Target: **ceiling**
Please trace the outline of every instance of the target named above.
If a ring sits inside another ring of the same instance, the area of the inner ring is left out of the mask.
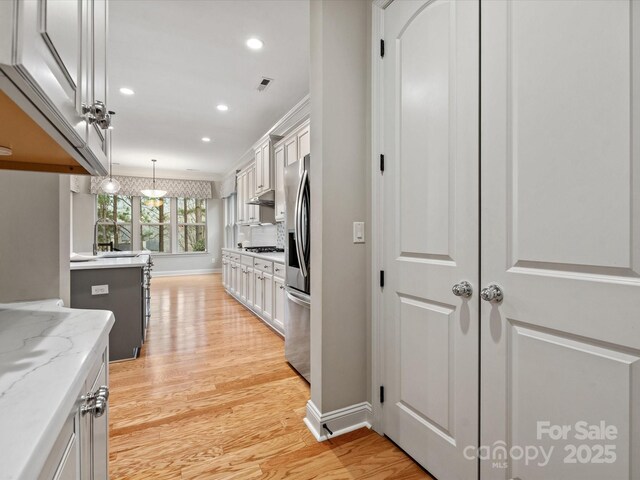
[[[162,0],[110,1],[108,66],[109,78],[108,108],[115,110],[112,153],[115,173],[151,173],[151,158],[157,158],[158,176],[216,177],[227,172],[268,129],[309,92],[309,0]],[[260,51],[252,51],[244,44],[249,37],[257,37],[265,43]],[[265,92],[258,92],[257,87],[263,76],[275,79]],[[127,97],[119,92],[120,87],[132,88],[136,94]],[[215,107],[221,103],[228,105],[229,111],[220,112]],[[211,143],[202,142],[201,137],[211,137]]]

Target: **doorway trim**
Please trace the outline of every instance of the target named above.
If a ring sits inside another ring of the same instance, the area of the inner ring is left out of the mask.
[[[394,0],[373,0],[371,20],[371,149],[371,264],[371,372],[371,420],[372,428],[379,434],[384,434],[384,426],[382,406],[380,399],[380,389],[382,385],[384,368],[383,359],[384,348],[382,342],[382,327],[383,297],[380,285],[380,273],[384,268],[383,255],[384,251],[383,236],[383,215],[384,195],[383,174],[380,170],[380,155],[384,153],[384,147],[382,133],[384,124],[383,97],[383,60],[380,54],[380,41],[383,37],[384,31],[384,10]]]

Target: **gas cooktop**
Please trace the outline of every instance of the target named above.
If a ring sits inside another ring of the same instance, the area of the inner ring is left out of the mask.
[[[245,250],[250,252],[257,253],[265,253],[280,252],[284,252],[284,249],[275,247],[276,246],[257,246],[255,247],[245,247]]]

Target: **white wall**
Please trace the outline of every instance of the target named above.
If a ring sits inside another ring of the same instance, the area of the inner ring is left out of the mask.
[[[3,171],[0,175],[0,302],[6,302],[52,298],[62,298],[68,306],[69,292],[70,208],[69,177],[62,175],[47,173]]]
[[[369,108],[370,2],[318,0],[311,3],[311,194],[312,198],[311,253],[312,304],[311,313],[311,398],[322,414],[369,400],[369,326],[367,301],[369,286],[367,245],[352,243],[352,221],[367,221],[368,210],[367,201],[369,178]]]
[[[223,239],[223,224],[224,218],[223,203],[221,199],[208,199],[207,204],[207,225],[208,253],[203,253],[163,255],[153,255],[154,265],[154,275],[201,273],[213,272],[221,267],[221,250]],[[72,249],[76,252],[91,252],[93,244],[93,231],[96,213],[95,208],[95,195],[90,194],[90,177],[81,177],[80,182],[80,193],[73,193],[73,236]],[[134,232],[134,242],[139,237],[138,233]]]

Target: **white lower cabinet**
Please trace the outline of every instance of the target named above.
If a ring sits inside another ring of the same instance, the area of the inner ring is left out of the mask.
[[[248,288],[246,298],[246,303],[248,307],[253,307],[255,300],[255,275],[253,267],[247,267],[247,286]]]
[[[274,284],[274,289],[273,296],[274,300],[273,305],[273,312],[272,321],[274,326],[279,329],[284,330],[284,319],[285,299],[284,280],[278,277],[274,277],[273,286]]]
[[[240,290],[239,295],[242,302],[246,303],[247,299],[248,284],[248,280],[247,267],[243,266],[240,266]]]
[[[254,308],[258,314],[262,314],[264,307],[264,273],[258,270],[255,274],[255,285]]]
[[[234,262],[233,267],[232,266],[234,273],[233,272],[234,280],[234,289],[235,293],[237,296],[241,296],[242,280],[242,272],[240,263]]]
[[[105,348],[103,353],[92,367],[72,409],[69,413],[40,474],[37,480],[108,480],[108,388],[104,390],[108,383],[108,352]],[[95,399],[91,400],[86,399],[87,394],[93,394]]]
[[[273,275],[264,272],[263,277],[263,315],[264,319],[271,323],[273,316],[273,305],[274,301],[273,296]]]
[[[284,264],[252,256],[235,254],[227,250],[223,254],[223,284],[227,292],[256,314],[266,323],[280,333],[284,335],[284,307],[285,303],[284,278]]]

